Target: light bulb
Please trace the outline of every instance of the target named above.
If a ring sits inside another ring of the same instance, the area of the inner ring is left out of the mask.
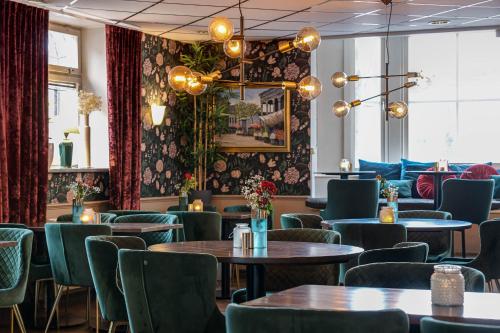
[[[319,32],[313,27],[304,27],[298,32],[294,41],[294,46],[301,50],[305,52],[310,52],[314,50],[320,45],[321,39]]]
[[[154,125],[161,125],[163,122],[165,114],[166,106],[162,105],[153,104],[152,106],[151,104],[151,111],[152,121]]]
[[[342,72],[335,72],[331,77],[331,81],[334,87],[335,86],[337,88],[341,88],[345,87],[348,81],[347,79],[348,77],[346,73]]]
[[[168,82],[171,88],[177,91],[183,91],[186,89],[188,81],[188,77],[192,76],[192,73],[190,69],[184,66],[177,66],[173,68],[172,68],[168,74]]]
[[[203,93],[204,93],[207,88],[207,84],[205,84],[200,81],[201,73],[195,72],[193,72],[191,76],[189,76],[187,81],[186,92],[192,95],[199,95]]]
[[[402,119],[406,117],[408,113],[408,107],[406,103],[402,101],[396,101],[398,102],[393,102],[389,104],[388,108],[389,116],[393,118],[400,119]]]
[[[225,53],[228,57],[233,58],[239,58],[241,54],[241,48],[243,45],[243,52],[247,51],[246,50],[246,44],[245,42],[241,40],[231,39],[232,40],[225,41],[223,47]]]
[[[225,17],[214,17],[210,23],[208,29],[209,35],[212,40],[216,42],[224,42],[228,40],[233,36],[234,30],[233,24],[230,20]]]
[[[351,108],[351,105],[347,102],[342,100],[338,100],[340,101],[335,102],[333,106],[332,111],[334,114],[336,116],[340,118],[346,117],[348,115]]]
[[[322,88],[321,82],[315,77],[313,76],[305,76],[299,83],[297,88],[299,93],[301,97],[307,100],[311,100],[314,99],[321,94]]]

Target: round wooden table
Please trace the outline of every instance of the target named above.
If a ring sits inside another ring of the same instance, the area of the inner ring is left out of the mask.
[[[404,219],[398,219],[397,225],[398,224],[404,225],[408,231],[419,231],[423,232],[442,231],[462,231],[471,228],[472,224],[468,222],[456,220],[433,219],[429,219],[403,218]],[[381,224],[378,218],[370,218],[368,219],[352,219],[332,220],[322,221],[322,225],[324,229],[331,229],[333,224],[340,222],[345,223],[362,223]]]
[[[265,264],[288,264],[299,265],[322,264],[344,263],[363,252],[363,248],[342,245],[318,243],[269,241],[267,249],[255,249],[245,250],[234,248],[232,241],[196,241],[194,242],[185,242],[150,245],[149,250],[159,252],[205,253],[215,256],[220,263],[225,264],[235,264],[246,265],[247,273],[247,299],[250,300],[265,296]]]

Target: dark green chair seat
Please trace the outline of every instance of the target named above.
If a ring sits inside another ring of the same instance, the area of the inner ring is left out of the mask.
[[[119,266],[131,331],[137,333],[157,333],[161,332],[190,333],[221,333],[225,332],[224,316],[220,313],[215,300],[217,272],[217,261],[215,257],[205,254],[165,253],[131,250],[119,250]]]
[[[228,206],[224,207],[223,211],[226,212],[246,212],[250,213],[251,212],[251,208],[247,205],[231,205],[233,206]],[[274,227],[273,222],[273,211],[271,211],[271,212],[268,216],[267,221],[268,226],[268,230],[273,230]]]
[[[428,249],[428,245],[424,243],[405,242],[397,244],[392,248],[380,249],[374,249],[366,251],[359,255],[358,261],[358,265],[363,265],[372,263],[391,262],[416,262],[425,263],[427,259]]]
[[[114,214],[118,216],[130,215],[147,214],[159,214],[162,212],[156,211],[137,210],[110,210],[106,213]]]
[[[430,280],[433,273],[435,264],[429,263],[374,263],[355,267],[348,270],[345,276],[345,286],[362,287],[385,288],[412,289],[430,289]],[[484,292],[484,285],[485,281],[484,276],[481,272],[473,268],[463,267],[462,271],[465,281],[465,290],[471,292]]]
[[[138,214],[136,215],[125,215],[119,216],[114,219],[113,223],[147,223],[170,224],[177,224],[178,220],[176,216],[168,214]],[[169,230],[164,232],[151,232],[134,235],[143,239],[148,247],[155,244],[168,243],[172,242],[173,238],[173,230]]]
[[[108,213],[99,213],[101,218],[101,223],[112,223],[113,221],[117,216],[116,214]],[[72,219],[73,215],[71,214],[65,214],[57,217],[56,221],[61,222],[70,222],[74,221]]]
[[[333,179],[328,182],[328,194],[327,205],[325,209],[321,211],[321,215],[324,220],[346,219],[363,218],[373,218],[377,217],[378,211],[378,204],[380,183],[377,179],[357,180],[349,180]]]
[[[200,241],[221,240],[221,214],[214,212],[195,212],[175,211],[171,211],[167,214],[171,214],[177,216],[178,222],[183,225],[182,233],[178,233],[180,237],[179,241]]]
[[[298,214],[294,213],[292,214],[282,214],[280,220],[282,229],[295,229],[299,228],[318,229],[322,229],[321,223],[323,220],[321,216],[313,214]]]
[[[443,321],[428,317],[423,317],[420,322],[420,332],[423,333],[500,333],[500,326],[494,326],[478,324],[471,324],[452,322]]]
[[[128,317],[124,297],[118,285],[118,253],[119,249],[127,249],[146,250],[146,243],[141,238],[130,236],[89,236],[85,241],[87,254],[94,284],[99,302],[101,314],[104,319],[112,322],[111,326],[113,330],[119,324],[128,322]]]
[[[409,318],[402,310],[397,309],[378,311],[338,311],[308,310],[285,308],[252,307],[230,304],[226,311],[226,321],[227,333],[323,333],[407,333],[409,328]]]
[[[203,207],[203,211],[208,212],[216,212],[217,210],[216,206],[210,205],[205,205],[204,203]],[[172,205],[174,206],[170,206],[167,208],[167,212],[176,211],[180,211],[180,206],[178,205]]]

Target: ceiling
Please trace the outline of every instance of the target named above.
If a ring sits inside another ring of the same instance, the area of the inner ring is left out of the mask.
[[[127,25],[155,35],[183,41],[208,39],[207,26],[212,17],[225,16],[231,19],[237,29],[239,25],[238,0],[166,0],[162,1],[148,0],[34,0],[28,2],[37,3],[54,10],[71,15],[101,20],[110,23]],[[246,26],[245,35],[250,39],[263,39],[292,37],[302,26],[315,26],[323,36],[342,36],[354,34],[383,33],[387,28],[388,8],[377,0],[366,1],[356,0],[240,0]],[[391,31],[405,32],[440,29],[462,29],[482,27],[500,27],[500,0],[394,0]],[[442,25],[434,25],[429,22],[445,20],[450,22]]]

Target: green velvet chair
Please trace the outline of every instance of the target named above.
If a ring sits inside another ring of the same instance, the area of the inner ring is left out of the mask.
[[[104,319],[110,321],[109,333],[113,333],[118,325],[128,325],[128,319],[124,296],[118,285],[118,253],[119,249],[125,249],[146,250],[146,243],[141,238],[130,236],[90,236],[85,239],[86,250],[93,280],[99,302],[101,314]]]
[[[233,206],[228,206],[224,207],[223,211],[226,212],[246,212],[250,213],[251,212],[251,208],[247,205],[231,205]],[[273,222],[274,221],[273,216],[274,215],[272,209],[267,219],[268,221],[268,230],[273,230],[274,227]]]
[[[17,320],[19,326],[22,333],[27,333],[22,316],[18,306],[24,301],[27,286],[32,248],[33,236],[33,232],[29,230],[25,230],[18,228],[4,228],[0,230],[0,241],[17,241],[17,246],[5,248],[0,248],[0,308],[10,308]]]
[[[435,231],[431,232],[413,231],[408,231],[407,238],[408,242],[426,242],[429,246],[429,253],[427,262],[438,262],[444,258],[451,256],[452,242],[452,233],[449,231]],[[411,210],[407,211],[400,211],[398,214],[399,218],[431,219],[436,219],[451,220],[452,216],[449,212],[425,210]]]
[[[216,212],[217,210],[217,208],[215,206],[211,205],[205,205],[204,203],[203,207],[203,211],[208,212]],[[167,209],[167,213],[173,211],[180,211],[180,206],[178,205],[172,205],[174,206],[169,206]]]
[[[415,262],[426,263],[429,246],[425,243],[421,243],[405,242],[397,244],[392,248],[368,250],[359,255],[358,261],[358,265],[363,265],[372,263],[393,262]]]
[[[420,332],[423,333],[500,333],[500,326],[494,326],[478,324],[471,324],[452,322],[443,321],[428,317],[423,317],[420,322]]]
[[[500,221],[496,220],[489,220],[491,221],[486,221],[480,224],[479,228],[480,238],[480,252],[474,259],[456,258],[448,258],[443,260],[442,263],[446,263],[474,268],[481,271],[484,275],[491,292],[493,289],[493,281],[496,285],[499,292],[500,290],[500,264]]]
[[[167,253],[131,250],[119,250],[119,267],[131,331],[135,333],[155,333],[159,332],[192,333],[221,333],[225,332],[224,316],[220,313],[215,300],[217,272],[217,259],[207,254]]]
[[[390,248],[399,243],[406,242],[407,240],[407,234],[406,229],[403,225],[397,224],[383,224],[339,222],[333,224],[332,229],[341,235],[341,244],[360,247],[366,250]],[[342,283],[346,271],[358,264],[358,256],[345,263],[340,265],[340,280]]]
[[[295,229],[299,228],[318,229],[322,229],[321,223],[323,220],[321,216],[313,214],[300,214],[295,213],[291,214],[282,214],[280,218],[281,228],[284,229]]]
[[[325,220],[364,218],[377,218],[380,187],[379,181],[375,179],[357,180],[347,180],[333,179],[328,182],[327,192],[328,196],[326,208],[320,212],[321,216]]]
[[[452,214],[454,220],[460,220],[467,221],[471,223],[478,224],[488,220],[493,196],[494,184],[494,180],[490,179],[486,180],[475,180],[453,179],[447,179],[442,186],[442,202],[441,207],[437,210],[449,212]],[[462,253],[464,257],[466,256],[465,229],[462,232]]]
[[[137,210],[110,210],[106,213],[114,214],[118,216],[128,215],[147,214],[159,214],[162,212],[156,211]]]
[[[116,217],[113,222],[117,224],[122,223],[147,223],[170,224],[177,224],[178,219],[175,215],[167,214],[139,214],[135,215],[124,215]],[[148,247],[155,244],[168,243],[172,242],[173,238],[173,231],[169,230],[164,232],[151,232],[134,235],[143,239]]]
[[[307,310],[287,308],[273,308],[244,306],[231,304],[226,311],[226,321],[227,333],[279,333],[283,332],[298,333],[325,333],[329,332],[340,333],[407,333],[409,328],[409,318],[402,310],[396,309],[377,311],[341,311]]]
[[[433,273],[435,264],[429,263],[373,263],[352,268],[345,274],[345,285],[357,287],[389,288],[408,289],[430,289],[430,280]],[[463,266],[462,271],[465,281],[465,290],[471,292],[484,292],[484,285],[485,281],[484,276],[481,272],[475,269]]]
[[[89,236],[111,235],[111,229],[108,225],[94,224],[49,223],[45,225],[45,231],[50,261],[55,282],[58,285],[55,300],[47,322],[45,333],[47,333],[61,297],[64,286],[76,286],[88,288],[94,287],[87,256],[85,246],[85,238]]]
[[[101,218],[101,223],[112,223],[113,221],[117,216],[116,214],[108,213],[99,213]],[[72,222],[72,219],[73,215],[71,214],[65,214],[57,217],[56,221],[61,222]]]
[[[173,211],[167,212],[178,217],[178,223],[183,224],[183,232],[178,234],[179,236],[179,241],[200,241],[221,240],[221,214],[214,212],[195,212]]]

